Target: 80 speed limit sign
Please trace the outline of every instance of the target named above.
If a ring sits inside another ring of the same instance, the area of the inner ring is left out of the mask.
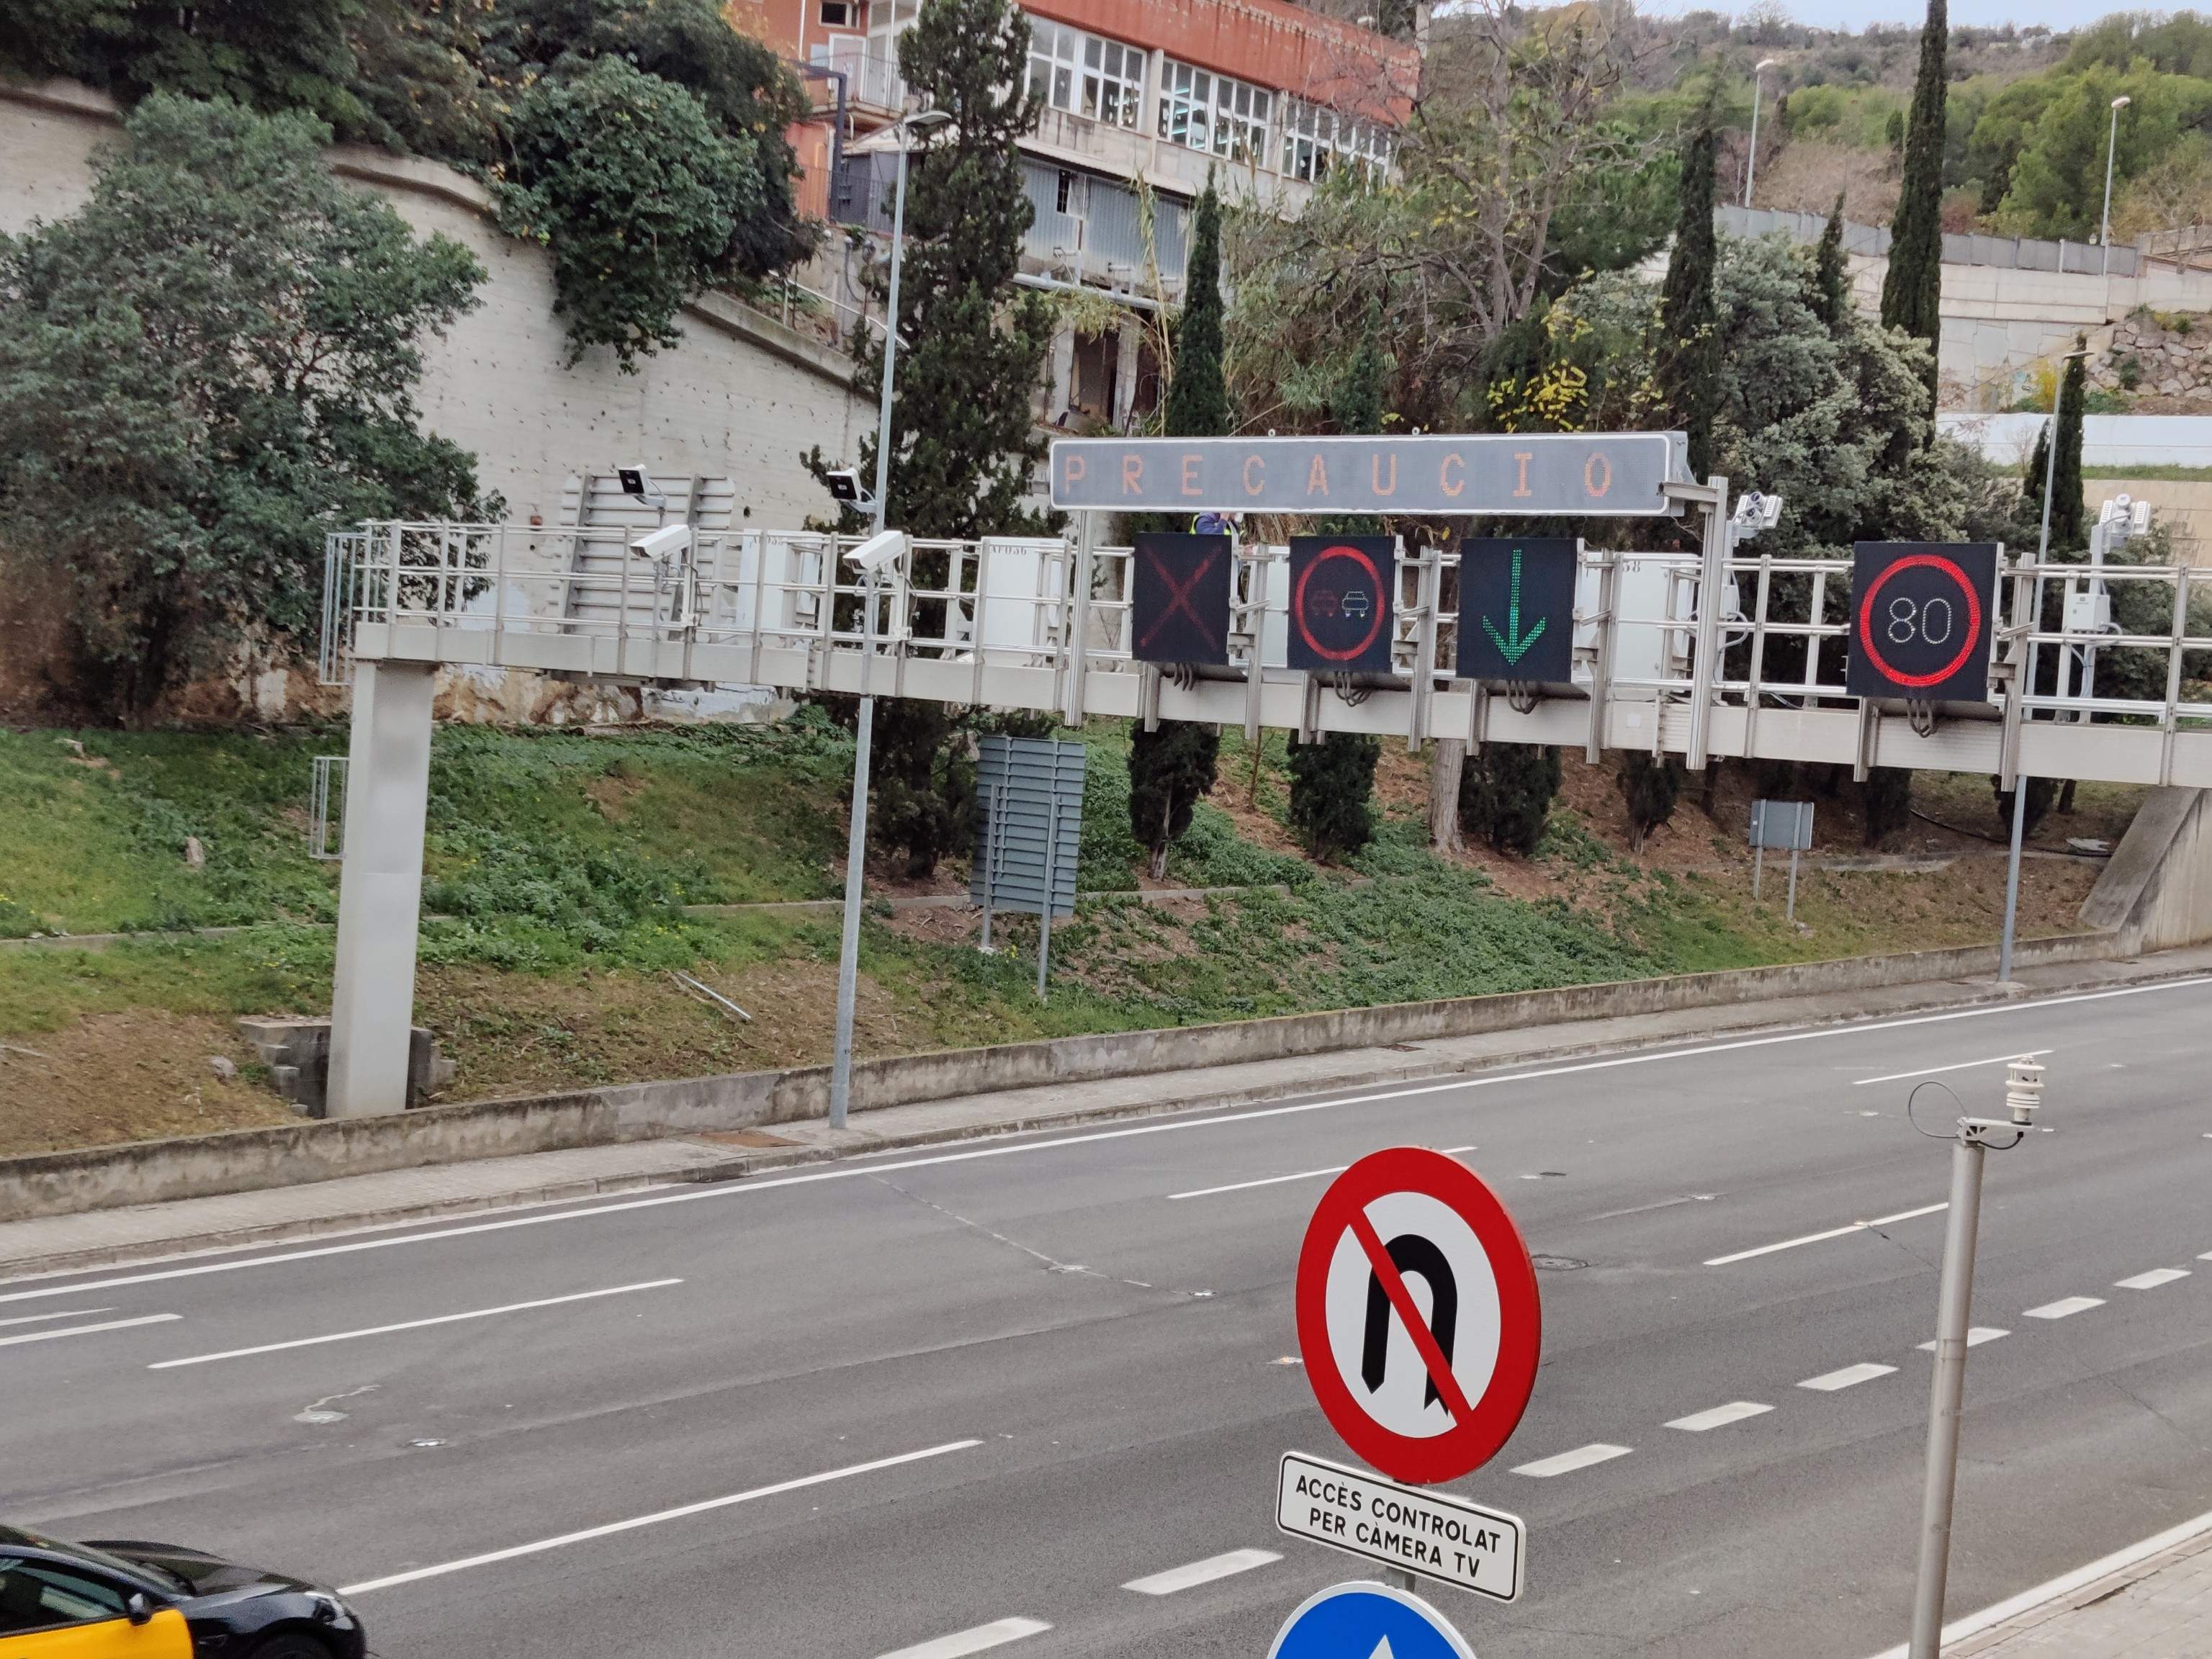
[[[1988,675],[1996,609],[1997,544],[1858,543],[1854,551],[1852,618],[1846,687],[1851,696],[1931,702],[1987,702]]]

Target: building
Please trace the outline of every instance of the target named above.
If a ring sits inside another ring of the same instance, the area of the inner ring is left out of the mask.
[[[1283,0],[1020,0],[1032,26],[1028,82],[1045,106],[1036,131],[1024,142],[1027,190],[1036,211],[1024,252],[1023,280],[1040,288],[1104,296],[1115,321],[1069,325],[1056,341],[1038,412],[1045,422],[1078,431],[1124,427],[1150,412],[1161,393],[1145,320],[1180,299],[1187,210],[1211,173],[1224,193],[1296,213],[1318,182],[1339,167],[1386,168],[1416,87],[1419,60],[1411,46]],[[801,202],[819,216],[885,233],[896,153],[888,128],[908,106],[896,57],[896,38],[915,22],[922,0],[728,0],[731,21],[798,65],[816,93],[817,118],[792,136],[807,176]],[[858,303],[863,247],[835,248],[809,276],[842,309]]]

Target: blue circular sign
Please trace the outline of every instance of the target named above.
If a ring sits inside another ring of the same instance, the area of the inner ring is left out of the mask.
[[[1376,1583],[1353,1582],[1331,1587],[1315,1595],[1296,1610],[1277,1636],[1267,1659],[1475,1659],[1471,1650],[1443,1616],[1422,1600],[1407,1592]]]

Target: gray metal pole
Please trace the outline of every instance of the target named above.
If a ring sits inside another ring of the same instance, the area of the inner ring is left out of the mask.
[[[870,575],[864,597],[863,641],[863,694],[860,700],[842,929],[830,1121],[831,1128],[845,1127],[850,1104],[850,1077],[857,994],[857,957],[863,890],[872,722],[872,697],[865,692],[872,657],[875,579]],[[888,462],[896,345],[904,198],[907,176],[906,132],[902,129],[897,167],[874,486],[874,527],[880,533],[886,522]],[[834,589],[834,552],[830,583]]]
[[[1790,854],[1786,919],[1794,923],[1795,896],[1796,892],[1799,860],[1799,850],[1793,845]]]
[[[1911,1659],[1940,1659],[1971,1303],[1984,1150],[1962,1121],[1954,1148],[1944,1264],[1942,1279],[1924,1489],[1923,1524],[1909,1654]]]
[[[2024,773],[2015,773],[2003,927],[2002,935],[1998,979],[2000,983],[2011,982],[2021,862],[2027,779]]]
[[[1742,204],[1747,210],[1751,207],[1756,163],[1758,131],[1762,79],[1759,74],[1754,71],[1754,96]]]
[[[2120,106],[2115,103],[2112,108],[2107,150],[2107,161],[2100,231],[2100,245],[2102,251],[2102,275],[2108,277],[2110,271],[2110,216],[2117,137],[2117,124]]]
[[[1038,953],[1036,993],[1041,1003],[1048,1000],[1047,984],[1048,970],[1049,945],[1056,874],[1056,848],[1060,807],[1056,797],[1048,809],[1043,870],[1043,899],[1040,911],[1040,938]]]
[[[1763,866],[1764,843],[1762,840],[1754,845],[1754,888],[1753,891],[1754,903],[1759,901],[1763,877]]]

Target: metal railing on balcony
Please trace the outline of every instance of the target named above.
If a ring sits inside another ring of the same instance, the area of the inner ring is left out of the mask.
[[[811,64],[844,75],[848,104],[878,112],[899,112],[904,107],[906,90],[895,55],[872,49],[868,42],[857,37],[843,37],[811,46],[807,58]]]

